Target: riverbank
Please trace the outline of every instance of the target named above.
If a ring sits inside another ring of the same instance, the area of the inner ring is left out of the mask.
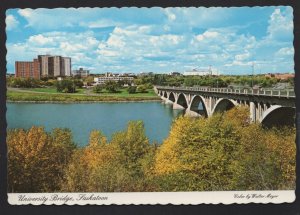
[[[154,94],[147,93],[149,94],[126,94],[122,93],[110,94],[101,94],[97,95],[91,94],[90,95],[86,94],[76,94],[54,93],[48,93],[34,92],[18,90],[19,91],[9,90],[7,92],[7,102],[14,103],[18,102],[39,103],[86,103],[109,102],[139,102],[156,101],[160,101],[160,98]]]
[[[157,99],[158,100],[152,99],[154,100],[125,100],[127,101],[120,100],[116,101],[118,100],[102,101],[15,101],[7,100],[6,103],[20,103],[37,104],[84,104],[101,103],[133,103],[140,102],[138,103],[155,102],[161,102],[161,100]]]

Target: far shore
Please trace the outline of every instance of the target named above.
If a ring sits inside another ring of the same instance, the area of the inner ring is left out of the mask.
[[[154,100],[149,99],[147,100],[114,100],[104,101],[106,100],[100,101],[25,101],[27,100],[21,101],[23,100],[17,101],[7,100],[6,103],[28,103],[45,104],[78,104],[98,103],[131,103],[142,102],[140,103],[147,102],[162,102],[162,100],[160,99],[152,99]]]
[[[160,97],[155,94],[153,90],[145,93],[129,94],[127,91],[123,90],[119,93],[111,93],[91,94],[73,93],[75,94],[67,93],[55,93],[50,91],[48,92],[41,92],[35,91],[41,89],[14,89],[10,88],[7,92],[7,103],[52,103],[65,104],[88,103],[116,103],[123,102],[121,103],[128,102],[157,102],[161,101]]]

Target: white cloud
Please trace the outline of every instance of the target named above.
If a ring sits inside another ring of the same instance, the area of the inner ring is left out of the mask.
[[[33,15],[33,11],[35,10],[28,8],[24,9],[22,9],[18,10],[18,13],[25,18],[29,18]]]
[[[240,10],[231,8],[179,8],[135,9],[90,9],[86,8],[76,9],[55,9],[55,13],[48,9],[21,9],[17,12],[28,22],[28,31],[39,32],[24,39],[22,43],[8,44],[8,57],[11,65],[15,59],[31,59],[37,55],[47,53],[67,56],[71,56],[73,65],[92,68],[97,72],[112,71],[118,72],[123,71],[137,72],[142,71],[156,71],[160,72],[177,71],[183,71],[187,68],[208,68],[209,65],[221,72],[226,70],[238,73],[242,71],[251,72],[251,62],[265,62],[274,65],[280,71],[284,70],[287,65],[292,65],[292,25],[291,9],[284,7],[276,7],[271,16],[269,10],[265,17],[269,17],[269,23],[265,18],[263,30],[266,36],[251,35],[255,30],[247,28],[251,25],[247,19],[243,27],[229,26],[238,16],[231,14],[236,10],[235,14],[241,14]],[[261,66],[265,71],[269,68]],[[136,12],[143,9],[144,13]],[[252,20],[252,16],[245,18]],[[254,16],[253,20],[259,23]]]
[[[173,13],[171,11],[168,7],[165,11],[165,12],[167,16],[170,21],[174,21],[176,19],[176,15]]]
[[[283,48],[282,48],[276,52],[276,55],[279,56],[283,57],[284,56],[293,56],[294,54],[294,48],[292,47],[285,47]]]
[[[6,29],[8,30],[12,30],[18,27],[19,23],[19,21],[12,15],[7,15],[6,18]]]
[[[219,35],[219,33],[214,31],[206,31],[202,34],[200,34],[196,36],[196,38],[198,41],[202,41],[206,39],[210,39],[217,38]]]
[[[243,61],[249,58],[250,56],[250,54],[247,50],[245,53],[236,55],[235,58],[237,61]]]
[[[289,7],[284,11],[278,8],[277,7],[271,15],[269,20],[268,33],[270,38],[276,40],[291,40],[293,37],[293,24],[292,13],[292,9],[293,8]]]
[[[53,45],[54,43],[54,42],[53,38],[49,37],[46,37],[40,34],[36,35],[34,35],[29,37],[28,41],[33,44],[40,45]]]

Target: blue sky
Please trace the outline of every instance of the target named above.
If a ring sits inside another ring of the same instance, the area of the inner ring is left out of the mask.
[[[6,11],[7,53],[7,69],[9,73],[14,73],[14,61],[31,60],[39,54],[47,54],[67,56],[72,57],[72,70],[81,67],[90,69],[92,73],[115,72],[145,72],[166,73],[174,71],[182,72],[191,70],[195,68],[201,70],[208,69],[210,64],[213,70],[223,74],[251,74],[253,63],[256,74],[274,72],[294,72],[293,23],[293,12],[291,7],[275,7],[207,8],[202,7],[198,8],[92,8],[68,9],[10,9]]]

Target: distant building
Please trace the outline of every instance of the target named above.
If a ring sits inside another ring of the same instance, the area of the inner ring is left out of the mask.
[[[48,58],[49,60],[50,55],[38,55],[38,59],[40,64],[40,67],[41,77],[47,77],[49,76],[49,72],[48,67],[49,69],[49,63]]]
[[[115,76],[102,76],[100,77],[95,77],[94,79],[95,85],[100,85],[105,84],[105,82],[110,81],[114,81],[116,82],[121,81],[128,82],[124,84],[132,83],[134,78],[133,77],[129,77]]]
[[[31,76],[35,78],[46,77],[72,76],[71,75],[71,58],[69,57],[54,56],[48,55],[38,55],[37,59],[34,59],[33,62],[29,61],[22,62],[18,61],[15,62],[16,66],[15,70],[15,76],[18,77],[27,77]],[[31,67],[33,68],[30,63],[34,63],[34,75],[28,75],[30,74],[29,70],[32,71]],[[37,64],[40,65],[38,69],[36,68]]]
[[[271,74],[273,73],[269,73],[264,76],[266,77],[270,77],[271,79],[271,77],[282,80],[286,80],[290,78],[294,78],[295,76],[295,74],[291,73],[285,73],[283,74],[279,73]]]
[[[169,74],[169,75],[176,76],[180,76],[182,74],[178,72],[172,72],[170,73]]]
[[[138,76],[151,76],[155,73],[151,72],[141,72],[136,75]]]
[[[62,57],[60,56],[52,56],[48,58],[49,62],[49,76],[54,77],[63,76],[62,71]]]
[[[61,76],[71,76],[71,58],[69,57],[62,57],[61,62]]]
[[[38,60],[39,59],[35,59],[31,62],[32,61],[16,61],[15,64],[15,77],[29,78],[33,78],[38,79],[40,78],[40,64]]]
[[[73,76],[85,77],[89,76],[89,70],[86,70],[82,68],[77,69],[79,70],[73,70],[72,73]]]
[[[214,75],[218,75],[218,72],[216,71],[212,71],[212,69],[210,68],[207,70],[200,70],[202,71],[195,69],[194,69],[190,71],[186,71],[182,74],[185,76],[203,76]]]
[[[206,76],[211,74],[211,71],[199,71],[195,69],[191,70],[193,71],[187,71],[182,74],[185,76]]]

